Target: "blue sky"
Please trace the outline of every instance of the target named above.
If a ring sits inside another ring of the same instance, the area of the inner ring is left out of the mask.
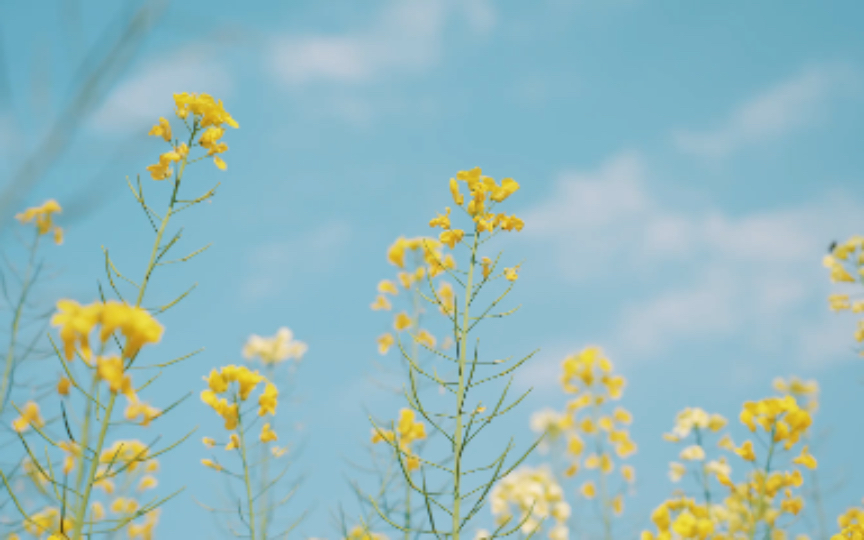
[[[854,318],[829,312],[825,298],[832,288],[820,263],[829,242],[861,231],[864,97],[864,5],[850,1],[795,6],[780,1],[677,4],[636,0],[504,2],[485,0],[258,2],[253,7],[191,0],[170,5],[134,62],[79,132],[70,150],[26,201],[71,197],[93,181],[97,210],[68,225],[67,243],[51,255],[63,273],[48,292],[90,301],[103,270],[100,246],[109,247],[122,268],[141,273],[151,240],[146,222],[129,196],[124,179],[141,173],[163,148],[145,133],[156,118],[171,112],[172,92],[208,92],[221,99],[242,128],[228,134],[227,172],[205,165],[190,170],[192,187],[222,182],[215,201],[183,216],[187,251],[213,241],[211,250],[190,264],[156,275],[157,301],[199,283],[189,301],[164,318],[165,339],[150,355],[167,358],[205,346],[207,352],[178,368],[150,399],[157,402],[202,389],[200,377],[212,367],[238,361],[245,337],[289,326],[310,347],[296,378],[299,404],[281,407],[280,416],[302,423],[305,448],[296,468],[308,474],[300,506],[316,506],[302,534],[334,538],[327,511],[335,500],[349,501],[343,456],[359,459],[370,428],[360,404],[382,415],[394,415],[402,403],[378,392],[366,380],[376,356],[374,340],[389,320],[368,310],[378,280],[393,274],[384,254],[395,236],[428,234],[427,221],[450,202],[446,181],[458,170],[479,166],[495,178],[514,177],[523,187],[508,203],[527,227],[502,245],[511,261],[526,259],[513,299],[523,310],[489,337],[502,351],[542,350],[523,370],[517,385],[538,389],[512,417],[508,429],[527,437],[529,412],[566,402],[556,385],[560,359],[588,344],[601,344],[629,381],[623,404],[634,411],[638,492],[627,513],[634,527],[672,490],[665,473],[676,449],[661,439],[679,409],[695,405],[735,418],[743,401],[768,396],[772,377],[796,374],[817,379],[824,390],[817,425],[831,433],[818,450],[825,482],[844,481],[827,499],[829,517],[861,500],[864,481],[855,449],[864,444],[859,427],[862,365],[854,350]],[[7,3],[1,27],[14,100],[0,112],[0,142],[12,150],[33,148],[69,90],[73,60],[117,17],[115,2],[82,4],[75,28],[60,9],[46,15],[36,6]],[[188,495],[205,501],[219,482],[197,462],[204,453],[195,440],[165,458],[162,488],[167,492],[186,482],[188,491],[164,511],[160,530],[191,535],[207,516]],[[218,429],[212,416],[195,397],[150,430],[169,437],[200,424],[199,436]],[[0,161],[4,175],[15,169],[15,153]]]

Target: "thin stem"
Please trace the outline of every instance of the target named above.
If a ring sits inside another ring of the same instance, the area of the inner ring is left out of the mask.
[[[268,455],[268,446],[262,443],[261,448],[261,455],[262,471],[260,475],[261,502],[260,505],[261,510],[259,513],[261,521],[260,528],[261,537],[266,540],[269,514],[270,489],[274,487],[269,485],[269,463],[271,458]],[[267,380],[273,382],[275,369],[275,364],[265,364]],[[275,417],[271,421],[271,428],[276,430]]]
[[[97,443],[95,448],[83,494],[80,500],[74,516],[74,526],[72,538],[78,540],[82,538],[82,533],[88,505],[99,463],[99,458],[103,449],[108,428],[110,424],[113,410],[117,397],[116,393],[112,392],[106,407]],[[156,266],[156,258],[164,234],[171,217],[176,202],[179,189],[188,160],[188,154],[183,160],[176,175],[172,194],[169,204],[161,223],[154,241],[150,259],[141,284],[135,306],[140,308],[151,276]],[[191,148],[197,131],[197,125],[195,125],[191,132],[188,146]],[[135,359],[137,353],[130,361],[129,366]]]
[[[22,286],[21,294],[17,303],[11,327],[10,336],[10,340],[6,355],[2,381],[2,387],[0,387],[0,414],[1,416],[7,404],[7,395],[11,390],[11,375],[15,360],[15,349],[20,323],[22,312],[32,285],[32,272],[38,247],[39,240],[41,236],[37,229],[35,239],[32,246],[27,268]]]
[[[475,227],[475,231],[465,291],[462,328],[461,326],[459,335],[460,347],[458,365],[459,375],[457,395],[456,425],[454,435],[454,486],[453,491],[454,497],[452,513],[453,522],[453,529],[451,534],[452,540],[459,540],[460,535],[461,519],[460,513],[463,440],[463,409],[466,392],[465,375],[467,360],[467,337],[470,320],[469,310],[472,299],[471,293],[473,284],[473,279],[479,235]]]
[[[711,507],[711,497],[708,476],[703,463],[700,468],[702,484],[704,494],[706,503],[706,507]],[[697,444],[700,447],[704,450],[701,431],[698,426],[694,426],[694,431]]]
[[[245,430],[243,429],[242,414],[238,414],[238,421],[237,432],[239,433],[241,454],[244,472],[244,478],[247,496],[249,514],[248,519],[251,540],[256,540],[256,522],[255,517],[254,502],[252,494],[251,481],[251,473],[247,457],[247,449],[245,435]],[[235,395],[234,401],[238,408],[240,404],[237,396]]]

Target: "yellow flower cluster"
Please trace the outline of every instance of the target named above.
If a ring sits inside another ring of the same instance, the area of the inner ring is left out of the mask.
[[[676,536],[685,539],[696,539],[703,540],[714,533],[714,523],[708,509],[705,505],[699,505],[691,498],[681,497],[665,501],[652,512],[651,519],[658,531],[656,535],[649,531],[644,531],[641,536],[642,540],[671,540],[674,532]],[[715,535],[711,538],[720,538]]]
[[[261,382],[265,383],[264,388],[258,399],[258,415],[263,417],[268,414],[275,415],[278,397],[278,390],[275,384],[269,381],[257,371],[250,370],[244,366],[228,365],[219,370],[213,369],[205,379],[209,388],[201,392],[201,400],[212,408],[224,421],[224,428],[230,432],[228,442],[225,446],[226,450],[240,449],[241,445],[241,435],[237,432],[240,421],[240,407],[243,402],[248,400],[255,389]],[[269,423],[264,423],[258,439],[264,443],[278,440]],[[202,464],[216,470],[222,470],[221,466],[209,459],[203,459]],[[204,437],[204,445],[212,448],[216,443],[212,438]],[[220,397],[221,394],[230,394],[231,403],[224,397]]]
[[[533,431],[545,433],[544,444],[552,444],[561,439],[565,439],[564,452],[569,465],[564,473],[567,478],[578,475],[585,478],[578,492],[586,499],[599,498],[599,507],[604,525],[610,528],[613,515],[623,514],[625,488],[635,482],[635,471],[631,465],[620,465],[620,482],[613,487],[611,474],[616,470],[614,455],[622,461],[637,452],[637,446],[630,437],[629,428],[633,418],[630,412],[619,406],[613,407],[611,403],[621,398],[626,382],[623,377],[614,373],[614,366],[599,347],[592,346],[565,358],[562,364],[561,384],[566,394],[574,394],[563,413],[548,410],[540,411],[532,417],[531,426]]]
[[[424,424],[416,419],[416,414],[412,409],[405,408],[401,409],[395,432],[391,430],[378,429],[372,428],[372,435],[371,442],[374,444],[384,441],[397,445],[401,454],[405,456],[405,466],[409,472],[418,469],[420,465],[420,459],[411,452],[411,444],[415,441],[425,439],[427,435]]]
[[[106,506],[118,517],[112,519],[137,518],[140,506],[132,492],[144,492],[155,488],[158,484],[155,474],[159,468],[159,462],[150,455],[148,446],[138,440],[120,440],[104,450],[99,457],[99,463],[93,486],[102,490],[107,498],[105,502],[99,501],[93,502],[90,509],[90,521],[95,522],[105,519]],[[143,514],[143,521],[136,523],[130,523],[127,532],[129,538],[151,539],[158,516],[158,510],[153,509]]]
[[[831,252],[823,258],[823,265],[830,270],[830,281],[837,283],[853,283],[864,278],[864,237],[856,235],[841,244],[832,244]],[[849,294],[831,294],[828,298],[830,309],[834,311],[843,311],[847,310],[857,313],[864,312],[864,298],[851,299]],[[864,342],[864,319],[858,321],[858,326],[854,337],[859,343]],[[860,352],[864,356],[864,349]]]
[[[524,467],[510,473],[494,486],[490,494],[491,510],[499,524],[507,523],[513,519],[512,505],[519,514],[518,520],[522,523],[521,530],[526,536],[539,528],[544,520],[551,518],[555,521],[547,536],[552,540],[566,540],[569,536],[567,522],[571,513],[571,506],[565,501],[563,490],[548,469]]]
[[[767,537],[777,540],[785,538],[785,528],[777,520],[783,515],[791,516],[792,522],[803,508],[803,499],[792,492],[804,483],[800,469],[781,470],[771,461],[781,444],[787,451],[797,442],[810,424],[810,414],[800,407],[790,393],[783,397],[774,397],[744,404],[739,419],[754,433],[759,426],[770,436],[764,468],[755,468],[738,484],[731,480],[732,469],[724,456],[707,462],[705,439],[708,434],[720,432],[728,423],[721,415],[708,413],[699,408],[688,408],[678,414],[673,432],[663,436],[668,440],[681,443],[692,436],[694,440],[680,452],[680,457],[686,464],[672,462],[669,475],[673,482],[678,482],[691,469],[704,496],[703,504],[682,495],[660,504],[652,516],[657,532],[644,531],[643,540],[682,538],[742,539],[753,538],[761,526]],[[752,441],[746,441],[739,447],[735,446],[728,434],[724,434],[717,443],[718,447],[736,454],[747,462],[758,462]],[[789,383],[782,379],[775,382],[775,387],[806,397],[818,391],[818,386],[792,378]],[[816,468],[816,461],[804,445],[799,454],[791,460],[792,464],[810,468]],[[712,502],[711,477],[728,489],[728,494],[720,503]]]
[[[125,339],[122,354],[122,359],[134,359],[144,344],[157,343],[162,339],[163,327],[145,309],[114,301],[97,302],[84,306],[72,300],[61,300],[57,302],[58,312],[51,318],[51,325],[60,328],[60,337],[64,345],[65,359],[72,361],[77,347],[78,347],[84,360],[89,362],[92,355],[89,336],[96,326],[100,326],[99,339],[104,346],[115,332],[119,331]],[[122,381],[111,381],[118,387],[123,386]],[[106,366],[106,373],[111,372],[111,368]],[[120,374],[114,373],[115,378]]]
[[[60,328],[60,337],[63,342],[65,360],[73,360],[77,349],[86,363],[90,366],[93,354],[90,344],[90,334],[99,325],[99,340],[103,349],[117,331],[124,339],[121,355],[101,356],[96,358],[95,367],[98,378],[108,384],[112,393],[126,395],[128,403],[124,418],[147,426],[161,411],[140,400],[133,387],[131,378],[126,370],[145,344],[154,344],[160,342],[163,332],[163,326],[144,309],[116,301],[98,302],[83,306],[72,300],[60,300],[57,304],[57,311],[51,320],[52,325]],[[58,392],[62,395],[68,394],[70,382],[58,384]]]
[[[249,336],[242,352],[245,359],[257,359],[266,365],[277,364],[289,359],[301,360],[308,348],[305,343],[294,339],[292,331],[286,327],[281,327],[274,336],[267,338],[256,335]]]
[[[63,243],[63,229],[53,225],[53,214],[62,212],[61,206],[53,199],[49,199],[40,206],[28,208],[23,212],[16,215],[16,219],[23,223],[35,222],[37,232],[40,236],[52,232],[55,243],[59,245]]]
[[[779,377],[773,381],[773,389],[783,395],[789,395],[796,399],[800,406],[803,400],[803,407],[812,415],[818,408],[819,384],[814,380],[805,381],[797,377],[793,376],[787,380]]]
[[[812,421],[810,414],[807,410],[800,408],[793,396],[787,395],[781,398],[777,397],[767,398],[757,402],[746,402],[740,415],[740,419],[752,432],[756,431],[757,425],[770,434],[774,442],[783,442],[787,450],[795,444],[810,425]]]
[[[192,124],[190,128],[193,138],[201,129],[203,132],[198,140],[197,145],[207,151],[206,156],[213,157],[217,167],[223,170],[227,167],[220,155],[228,150],[227,144],[221,141],[225,131],[224,124],[236,129],[240,126],[225,110],[221,100],[217,101],[209,94],[174,94],[177,117],[185,121],[192,115]],[[187,160],[190,148],[185,142],[175,146],[172,142],[173,135],[170,123],[166,118],[160,118],[158,123],[150,130],[149,135],[160,137],[172,145],[172,150],[161,154],[158,163],[146,167],[154,180],[163,180],[173,175],[172,164]],[[193,149],[196,144],[191,142]]]
[[[680,451],[679,458],[686,463],[693,463],[696,468],[695,474],[706,482],[713,474],[723,485],[732,486],[729,476],[731,470],[724,457],[719,460],[706,461],[706,454],[704,444],[704,440],[708,433],[717,433],[727,425],[727,421],[721,414],[710,414],[700,408],[687,408],[678,413],[672,432],[662,435],[668,441],[677,443],[683,442],[692,435],[695,440]],[[670,465],[669,477],[674,482],[679,482],[688,470],[688,465],[673,461]],[[731,444],[724,441],[725,446],[731,449]]]
[[[638,446],[630,439],[628,427],[632,420],[632,415],[625,409],[619,406],[609,412],[607,405],[612,401],[620,399],[626,382],[622,376],[613,374],[613,365],[599,347],[588,347],[579,353],[568,357],[562,363],[562,385],[566,393],[578,395],[567,404],[567,413],[571,418],[567,444],[567,452],[573,461],[565,474],[572,476],[579,472],[580,464],[586,469],[599,469],[604,476],[615,470],[610,452],[614,450],[619,458],[624,459],[635,453]],[[594,439],[593,452],[582,459],[586,445],[585,436]],[[593,482],[584,485],[583,494],[590,499],[594,496]],[[621,470],[627,482],[632,482],[632,468]],[[622,504],[620,499],[613,502],[617,510]]]
[[[380,310],[389,311],[393,309],[391,298],[395,299],[400,293],[400,285],[403,290],[416,292],[419,285],[427,276],[431,280],[456,267],[452,254],[442,255],[442,243],[435,239],[427,237],[406,238],[400,237],[388,248],[387,255],[388,262],[400,269],[396,281],[387,279],[380,281],[377,288],[378,294],[370,306],[372,310]],[[412,315],[403,310],[394,315],[393,328],[398,333],[413,330],[412,337],[416,342],[434,350],[438,342],[435,337],[427,330],[419,328],[419,321],[422,311],[417,306],[415,297],[407,294],[405,299],[412,307]],[[439,302],[439,308],[443,314],[452,313],[455,298],[452,285],[441,279],[435,286],[434,295]],[[387,332],[377,338],[379,354],[385,355],[396,342],[395,333]],[[446,341],[441,346],[446,349]]]
[[[450,179],[450,190],[454,203],[464,210],[474,223],[474,234],[478,236],[485,232],[492,235],[499,231],[521,231],[525,223],[517,216],[493,212],[495,205],[504,201],[519,189],[519,184],[511,178],[503,178],[500,185],[491,177],[483,175],[479,166],[467,171],[459,171],[455,178]],[[429,225],[433,228],[439,227],[444,230],[439,234],[439,240],[453,250],[456,244],[461,242],[466,234],[464,230],[452,227],[450,215],[451,209],[446,207],[445,212],[430,220]],[[484,257],[481,262],[484,279],[488,278],[492,271],[492,260]],[[517,271],[518,267],[504,269],[503,276],[509,281],[515,281],[518,277]],[[466,205],[466,197],[461,193],[460,182],[466,182],[469,192]]]
[[[73,522],[68,515],[61,518],[61,513],[59,509],[55,507],[47,507],[42,510],[32,514],[23,522],[24,530],[30,534],[38,538],[42,538],[45,534],[50,534],[49,538],[57,538],[57,540],[66,538],[65,532],[71,531],[73,527]]]
[[[860,540],[864,539],[864,509],[852,507],[838,518],[838,524],[840,532],[832,536],[830,540]]]
[[[450,189],[455,204],[464,209],[473,220],[475,224],[475,230],[477,234],[484,232],[492,233],[498,229],[506,231],[521,231],[524,226],[524,222],[516,216],[508,216],[502,213],[495,214],[491,211],[497,203],[502,202],[519,189],[519,184],[511,178],[502,179],[500,186],[492,177],[482,175],[482,171],[478,166],[468,171],[459,171],[455,177],[450,179]],[[461,241],[465,233],[460,229],[452,229],[450,221],[450,207],[442,214],[430,221],[430,227],[439,227],[445,230],[439,236],[442,243],[446,244],[452,249]],[[469,194],[467,205],[465,197],[460,191],[459,181],[467,183]]]

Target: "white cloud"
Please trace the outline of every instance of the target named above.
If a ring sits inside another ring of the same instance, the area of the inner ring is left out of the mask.
[[[444,46],[444,33],[449,21],[462,18],[474,32],[486,33],[495,25],[495,13],[488,0],[423,0],[408,2],[390,1],[368,28],[342,35],[316,34],[283,36],[274,40],[269,55],[269,69],[280,81],[289,86],[299,86],[315,82],[330,82],[348,84],[365,83],[390,74],[421,71],[439,62]]]
[[[795,76],[778,84],[735,108],[724,122],[715,129],[703,131],[679,130],[673,134],[674,144],[683,152],[704,157],[718,158],[727,156],[743,148],[782,138],[794,131],[819,122],[827,115],[830,100],[859,85],[857,70],[845,64],[833,63],[807,67]]]
[[[270,242],[257,246],[249,258],[250,272],[239,290],[244,300],[250,302],[263,298],[283,289],[288,279],[298,272],[322,272],[331,269],[335,264],[339,254],[350,238],[351,228],[347,223],[340,221],[332,221],[295,238]]]
[[[224,100],[232,88],[232,82],[227,71],[219,61],[214,59],[212,52],[201,47],[188,47],[169,57],[151,61],[142,66],[133,77],[119,84],[92,117],[91,124],[95,129],[105,132],[115,132],[141,128],[154,122],[154,118],[168,114],[174,107],[172,93],[177,89],[197,93],[204,92]]]
[[[627,152],[614,156],[592,172],[563,173],[549,197],[525,214],[525,238],[549,245],[564,278],[580,283],[627,279],[628,298],[619,311],[612,335],[624,354],[649,358],[685,341],[745,337],[757,350],[782,346],[784,340],[795,342],[799,364],[822,343],[811,327],[819,322],[829,284],[820,260],[831,240],[855,233],[864,205],[834,193],[792,208],[766,210],[734,217],[716,209],[671,208],[649,194],[646,168],[638,154]],[[821,357],[836,355],[838,348],[822,349]]]

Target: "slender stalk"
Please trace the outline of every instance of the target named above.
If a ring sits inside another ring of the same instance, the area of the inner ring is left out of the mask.
[[[700,473],[704,495],[707,507],[711,508],[711,497],[708,476],[704,464],[701,464]],[[694,430],[696,441],[698,446],[704,449],[701,430],[698,426],[694,426]]]
[[[406,480],[405,484],[404,535],[404,540],[410,540],[411,519],[412,515],[411,500],[412,488]],[[415,335],[419,330],[422,310],[420,304],[420,298],[418,289],[413,287],[412,303],[414,327]],[[416,339],[412,341],[412,357],[419,362],[418,356],[419,354],[419,346]]]
[[[103,450],[108,429],[117,397],[116,393],[111,392],[109,400],[106,406],[96,446],[93,450],[93,456],[83,493],[78,503],[74,517],[73,540],[78,540],[82,538],[82,532],[95,477],[99,466],[99,457]],[[150,257],[137,297],[135,307],[140,307],[144,297],[151,276],[155,268],[159,248],[176,204],[179,189],[188,160],[188,154],[183,159],[176,176],[170,201],[155,238]],[[197,130],[197,126],[193,126],[188,145],[191,149]],[[136,359],[137,353],[130,361],[129,366]]]
[[[460,347],[458,363],[459,376],[458,383],[456,421],[454,436],[454,485],[453,492],[454,496],[452,514],[453,529],[451,534],[452,540],[459,540],[460,536],[461,518],[460,512],[461,500],[461,486],[463,439],[463,409],[466,392],[465,372],[467,361],[467,337],[470,321],[469,312],[472,295],[473,279],[479,235],[475,225],[475,230],[467,280],[465,288],[465,299],[463,313],[463,320],[459,337]]]
[[[23,281],[21,294],[17,303],[14,314],[10,332],[10,340],[5,359],[5,364],[2,381],[2,386],[0,386],[0,414],[1,416],[6,406],[8,394],[11,390],[11,375],[15,360],[15,349],[20,323],[21,317],[26,300],[32,286],[32,273],[39,241],[41,236],[37,229],[35,239],[32,246],[24,281]]]
[[[610,511],[611,503],[609,498],[606,474],[602,469],[602,458],[605,454],[602,439],[599,434],[599,421],[601,410],[601,405],[595,402],[592,412],[592,418],[597,430],[594,437],[595,441],[595,450],[601,461],[600,476],[600,488],[601,516],[603,524],[605,540],[612,540],[612,532]]]
[[[238,421],[237,432],[239,432],[241,456],[244,472],[244,478],[247,495],[249,517],[248,515],[248,520],[250,531],[250,540],[256,540],[256,522],[253,497],[252,495],[250,467],[247,458],[247,450],[245,434],[242,421],[242,414],[239,414]],[[235,404],[239,407],[240,404],[237,396],[234,397]]]
[[[269,515],[270,491],[274,486],[268,486],[269,478],[269,463],[272,457],[268,455],[268,448],[266,444],[261,444],[261,456],[262,470],[260,476],[261,501],[260,506],[261,509],[259,513],[261,522],[260,527],[261,538],[266,540]],[[274,364],[267,364],[265,367],[267,379],[273,383],[275,368]],[[272,429],[276,430],[275,416],[271,420]]]

